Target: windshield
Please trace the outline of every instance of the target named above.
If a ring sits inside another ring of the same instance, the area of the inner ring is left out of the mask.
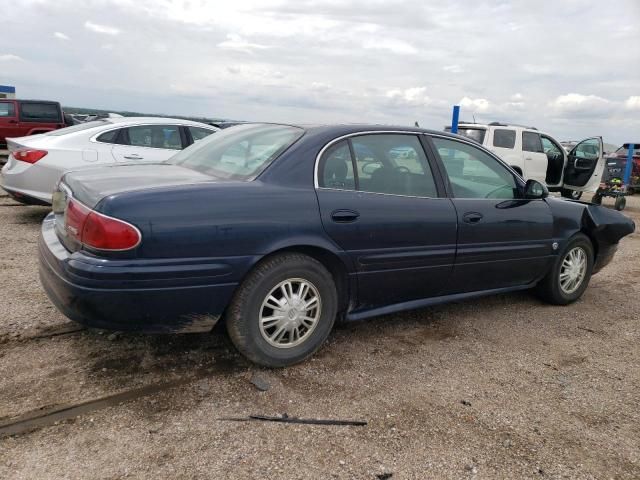
[[[485,129],[481,128],[470,128],[459,126],[457,134],[464,136],[481,144],[483,143],[486,131]],[[444,131],[451,132],[451,127],[446,127]]]
[[[249,180],[254,178],[260,173],[276,158],[303,135],[304,130],[296,127],[280,125],[260,124],[250,124],[228,128],[203,139],[172,157],[169,163],[192,169],[205,174],[225,179],[242,180]]]
[[[97,127],[105,125],[111,123],[106,120],[95,120],[97,121],[92,121],[75,125],[68,127],[52,131],[45,133],[45,135],[52,136],[59,136],[80,131],[86,130]]]

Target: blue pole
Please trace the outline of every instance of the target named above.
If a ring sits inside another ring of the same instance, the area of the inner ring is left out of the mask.
[[[457,134],[458,130],[459,116],[460,107],[458,105],[454,105],[453,108],[453,112],[451,129],[451,133]]]
[[[631,177],[633,165],[633,153],[635,148],[635,144],[629,144],[628,149],[627,161],[624,175],[623,180],[623,184],[628,187]]]

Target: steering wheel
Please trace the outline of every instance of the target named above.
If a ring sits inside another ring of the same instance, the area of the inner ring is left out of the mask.
[[[497,192],[506,188],[510,190],[512,190],[511,189],[510,185],[506,184],[504,184],[492,190],[485,195],[485,198],[491,198],[492,195]]]

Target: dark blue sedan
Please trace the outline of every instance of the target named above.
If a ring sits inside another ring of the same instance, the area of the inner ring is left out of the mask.
[[[45,219],[39,244],[41,281],[50,299],[68,318],[93,327],[151,332],[207,331],[222,317],[234,344],[248,359],[266,366],[287,366],[312,355],[327,338],[337,317],[353,320],[482,295],[534,288],[548,303],[571,304],[583,294],[591,276],[611,260],[620,239],[634,231],[634,223],[620,213],[599,206],[548,197],[547,189],[535,180],[526,182],[491,152],[463,137],[415,128],[372,126],[300,126],[265,124],[249,124],[226,129],[182,151],[166,163],[138,165],[130,164],[71,172],[64,177],[53,197],[53,213]]]

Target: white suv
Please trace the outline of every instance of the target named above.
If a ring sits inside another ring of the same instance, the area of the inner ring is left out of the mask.
[[[548,134],[540,132],[536,128],[496,122],[487,124],[469,123],[459,123],[458,133],[479,143],[496,154],[525,179],[534,179],[546,184],[551,191],[561,191],[562,196],[577,199],[585,192],[596,193],[605,165],[602,137],[589,138],[578,142],[568,153],[560,143]],[[445,131],[450,131],[452,127],[445,127]]]

